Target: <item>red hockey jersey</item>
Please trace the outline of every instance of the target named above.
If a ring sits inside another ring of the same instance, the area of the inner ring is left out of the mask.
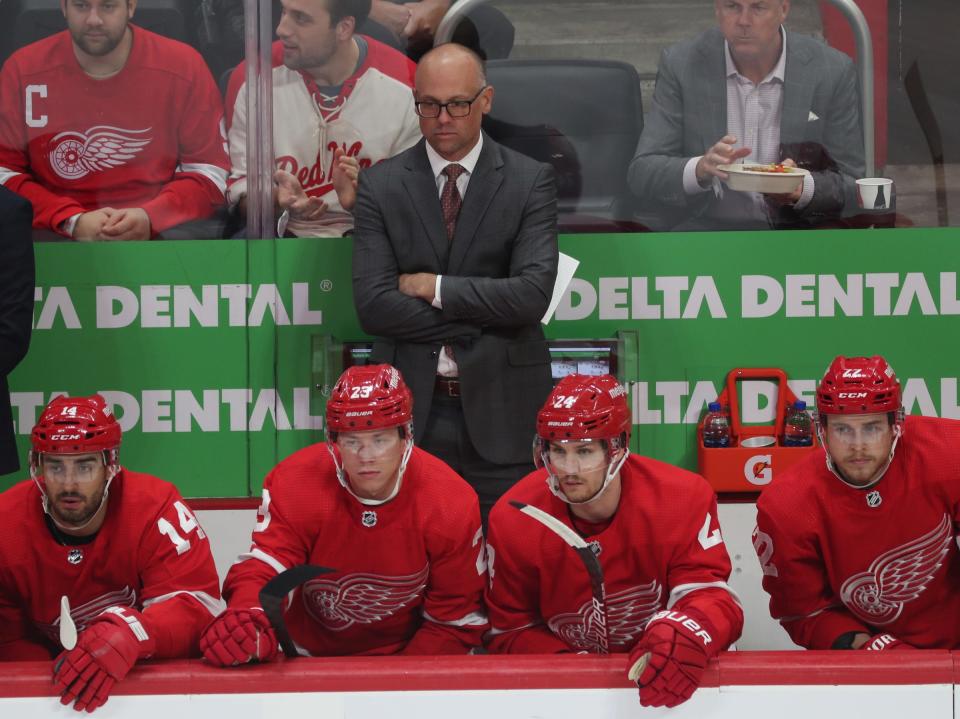
[[[110,606],[133,607],[143,612],[143,625],[157,641],[156,657],[198,656],[200,631],[223,609],[217,574],[208,541],[201,527],[173,485],[152,476],[123,469],[110,485],[107,515],[93,542],[72,547],[59,543],[44,520],[41,492],[32,480],[21,482],[0,495],[0,597],[0,660],[14,660],[55,656],[59,651],[60,597],[68,596],[77,630],[82,630],[90,620]]]
[[[154,233],[181,223],[210,216],[224,201],[228,164],[222,127],[223,113],[219,93],[200,55],[191,47],[132,25],[133,45],[126,65],[116,76],[97,80],[86,75],[77,62],[68,30],[27,46],[10,56],[0,72],[0,183],[30,200],[34,208],[34,227],[58,230],[61,223],[76,214],[108,206],[115,208],[141,207],[148,213]]]
[[[715,495],[705,480],[695,474],[649,458],[631,455],[620,470],[622,491],[619,508],[607,528],[583,538],[594,545],[604,572],[610,651],[628,652],[640,637],[646,623],[656,611],[694,609],[709,622],[713,655],[724,649],[740,635],[743,618],[739,602],[727,583],[732,567],[719,529]],[[591,584],[581,559],[558,535],[508,504],[512,499],[540,508],[573,528],[567,504],[552,494],[548,486],[546,470],[538,470],[525,477],[499,500],[490,514],[488,545],[489,585],[485,595],[491,626],[486,642],[493,652],[530,653],[597,650],[599,622],[592,604]]]
[[[285,569],[304,563],[336,569],[296,589],[284,616],[293,640],[311,655],[464,653],[478,644],[487,624],[481,603],[485,569],[478,500],[472,489],[443,462],[414,447],[396,498],[382,505],[363,505],[338,483],[331,456],[323,443],[300,450],[276,466],[266,478],[251,549],[230,569],[223,588],[230,607],[259,607],[258,593],[266,581]]]
[[[823,448],[781,475],[760,495],[754,542],[763,570],[763,586],[770,595],[770,610],[797,644],[812,649],[829,649],[838,637],[849,632],[888,633],[912,646],[934,648],[960,648],[960,562],[957,545],[957,526],[960,521],[960,421],[914,416],[905,418],[904,430],[889,468],[879,482],[868,488],[853,488],[827,470]]]

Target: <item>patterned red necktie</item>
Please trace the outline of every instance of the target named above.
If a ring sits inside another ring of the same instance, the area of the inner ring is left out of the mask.
[[[448,165],[441,171],[447,178],[441,192],[441,206],[448,239],[451,243],[454,236],[458,216],[462,202],[456,183],[457,178],[467,170],[459,164],[453,163]],[[456,361],[453,345],[444,345],[444,349],[451,361]]]
[[[447,178],[442,189],[440,200],[448,241],[452,241],[462,200],[455,181],[466,170],[461,165],[454,163],[446,165],[442,172]]]

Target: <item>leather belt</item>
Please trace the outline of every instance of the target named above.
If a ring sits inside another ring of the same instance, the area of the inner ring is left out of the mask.
[[[437,376],[435,383],[435,394],[455,398],[459,398],[461,395],[459,379]]]

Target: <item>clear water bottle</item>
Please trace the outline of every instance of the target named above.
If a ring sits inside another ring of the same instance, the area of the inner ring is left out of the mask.
[[[812,419],[806,408],[806,402],[798,399],[788,411],[785,420],[784,438],[783,446],[811,446],[813,442],[812,437]]]
[[[711,402],[708,406],[708,413],[705,418],[703,432],[703,443],[706,448],[720,448],[729,447],[731,443],[730,423],[728,414],[723,411],[719,402]]]

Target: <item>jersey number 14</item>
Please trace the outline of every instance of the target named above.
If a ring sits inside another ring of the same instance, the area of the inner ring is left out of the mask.
[[[176,500],[174,504],[178,517],[178,522],[183,535],[165,518],[158,519],[157,525],[161,534],[168,537],[174,545],[178,555],[182,555],[189,550],[191,545],[189,539],[184,536],[196,530],[197,536],[201,540],[205,538],[205,534],[199,523],[189,508],[182,501]]]

